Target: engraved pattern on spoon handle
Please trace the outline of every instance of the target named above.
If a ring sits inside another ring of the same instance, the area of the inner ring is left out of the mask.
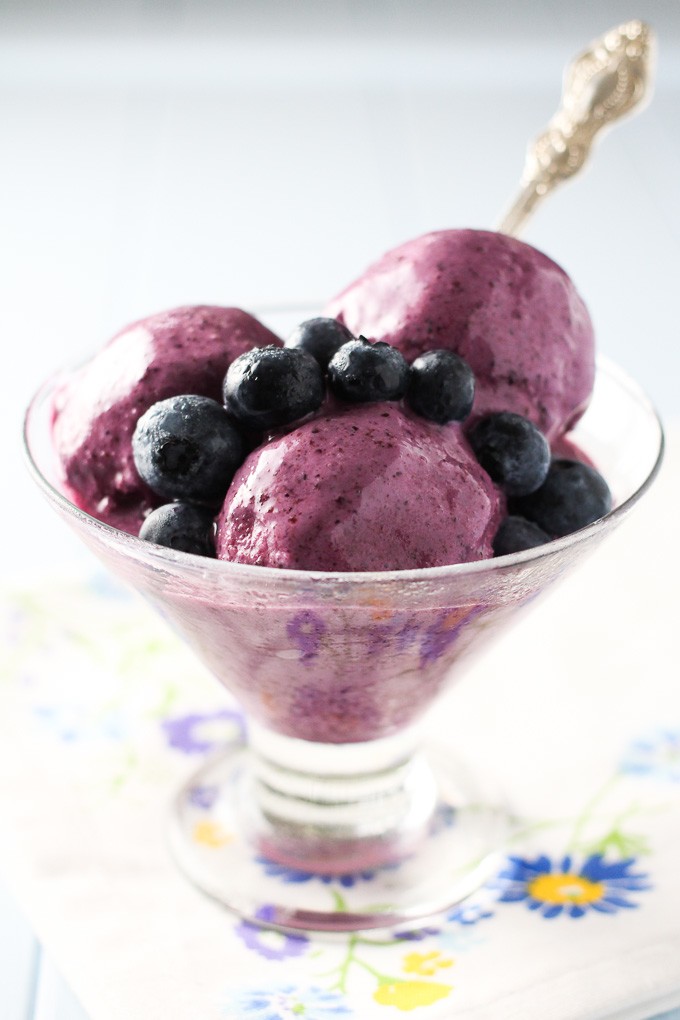
[[[496,229],[504,233],[516,235],[542,199],[562,182],[575,175],[586,162],[597,134],[615,121],[638,108],[651,96],[656,44],[654,33],[648,25],[638,20],[633,20],[611,30],[595,41],[569,64],[565,72],[561,104],[545,130],[529,145],[519,193]]]

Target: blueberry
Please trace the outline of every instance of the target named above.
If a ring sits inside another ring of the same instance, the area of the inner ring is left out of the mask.
[[[300,348],[283,348],[270,346],[250,350],[239,356],[230,366],[224,379],[223,394],[226,409],[248,428],[263,429],[289,424],[318,409],[323,401],[325,392],[322,370],[312,355]]]
[[[185,500],[213,504],[223,499],[235,471],[242,459],[242,440],[233,422],[219,402],[203,396],[181,395],[156,402],[140,417],[133,435],[132,445],[135,464],[139,475],[155,493],[168,500]]]
[[[427,352],[416,359],[411,366],[406,402],[419,415],[442,425],[452,421],[461,421],[469,415],[472,409],[475,389],[475,379],[471,368],[465,361],[452,351],[440,349]]]
[[[493,548],[495,556],[502,556],[533,548],[544,544],[550,541],[550,536],[534,523],[520,516],[510,515],[503,520],[493,540]]]
[[[328,368],[329,385],[335,396],[344,401],[355,403],[400,399],[406,392],[409,376],[409,367],[402,354],[395,348],[383,342],[369,343],[363,336],[344,344],[331,359]]]
[[[332,357],[341,346],[355,338],[345,325],[333,318],[317,317],[302,322],[285,341],[285,348],[299,348],[306,351],[314,357],[325,372]]]
[[[480,464],[489,475],[508,495],[519,496],[534,492],[545,480],[550,464],[550,448],[544,436],[528,419],[511,412],[501,412],[487,415],[478,421],[469,432],[469,442]]]
[[[564,458],[554,460],[543,484],[537,491],[514,501],[512,509],[533,521],[552,536],[560,536],[569,534],[592,523],[609,512],[612,505],[611,493],[604,479],[594,468],[579,461]]]
[[[143,522],[139,534],[141,539],[177,550],[210,557],[215,557],[213,517],[209,509],[188,503],[177,502],[161,506],[152,512]]]

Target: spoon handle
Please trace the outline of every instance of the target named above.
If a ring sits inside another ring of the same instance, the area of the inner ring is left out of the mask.
[[[565,73],[561,104],[545,130],[529,145],[519,192],[497,227],[500,232],[517,235],[538,204],[563,181],[578,173],[588,158],[594,139],[599,132],[635,109],[651,96],[656,46],[654,33],[650,26],[638,20],[632,20],[609,31],[593,42],[567,66]]]

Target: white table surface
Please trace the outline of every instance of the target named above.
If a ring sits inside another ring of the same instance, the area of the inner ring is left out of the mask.
[[[219,3],[197,0],[158,5],[140,0],[119,0],[115,6],[6,0],[0,9],[0,261],[3,373],[0,377],[5,486],[0,504],[4,572],[23,575],[86,555],[35,495],[22,467],[17,434],[22,410],[36,385],[57,366],[86,355],[127,321],[171,305],[208,302],[253,306],[326,299],[382,251],[410,236],[444,226],[493,226],[515,190],[527,140],[543,128],[559,100],[561,68],[591,38],[634,15],[651,21],[660,37],[657,91],[650,108],[603,139],[587,174],[549,200],[523,235],[570,271],[591,309],[601,349],[638,377],[667,418],[679,415],[680,346],[677,341],[680,262],[680,4],[660,0],[552,3],[418,3],[401,0]],[[0,1011],[5,1020],[83,1020],[83,1013],[39,949],[19,908],[0,886]]]

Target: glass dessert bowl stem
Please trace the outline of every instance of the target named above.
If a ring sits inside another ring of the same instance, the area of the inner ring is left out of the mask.
[[[152,603],[241,704],[249,721],[249,741],[206,762],[174,799],[170,827],[172,850],[181,868],[198,887],[253,922],[285,928],[332,931],[416,925],[462,901],[496,869],[512,811],[447,753],[434,755],[421,743],[422,720],[474,652],[483,650],[528,605],[599,544],[618,525],[645,492],[659,468],[664,441],[658,418],[637,386],[614,367],[600,363],[592,404],[572,435],[574,443],[601,468],[614,494],[615,510],[587,528],[539,548],[492,560],[419,570],[346,574],[272,569],[205,559],[155,546],[103,524],[82,511],[62,493],[51,459],[49,424],[55,385],[49,382],[34,399],[26,418],[26,447],[32,475],[53,507],[110,569]]]
[[[346,874],[392,863],[412,850],[433,816],[437,800],[437,788],[433,772],[420,751],[419,735],[412,727],[396,735],[360,744],[317,744],[279,735],[256,724],[249,727],[250,772],[244,785],[244,815],[249,818],[248,832],[267,857],[312,872]]]

